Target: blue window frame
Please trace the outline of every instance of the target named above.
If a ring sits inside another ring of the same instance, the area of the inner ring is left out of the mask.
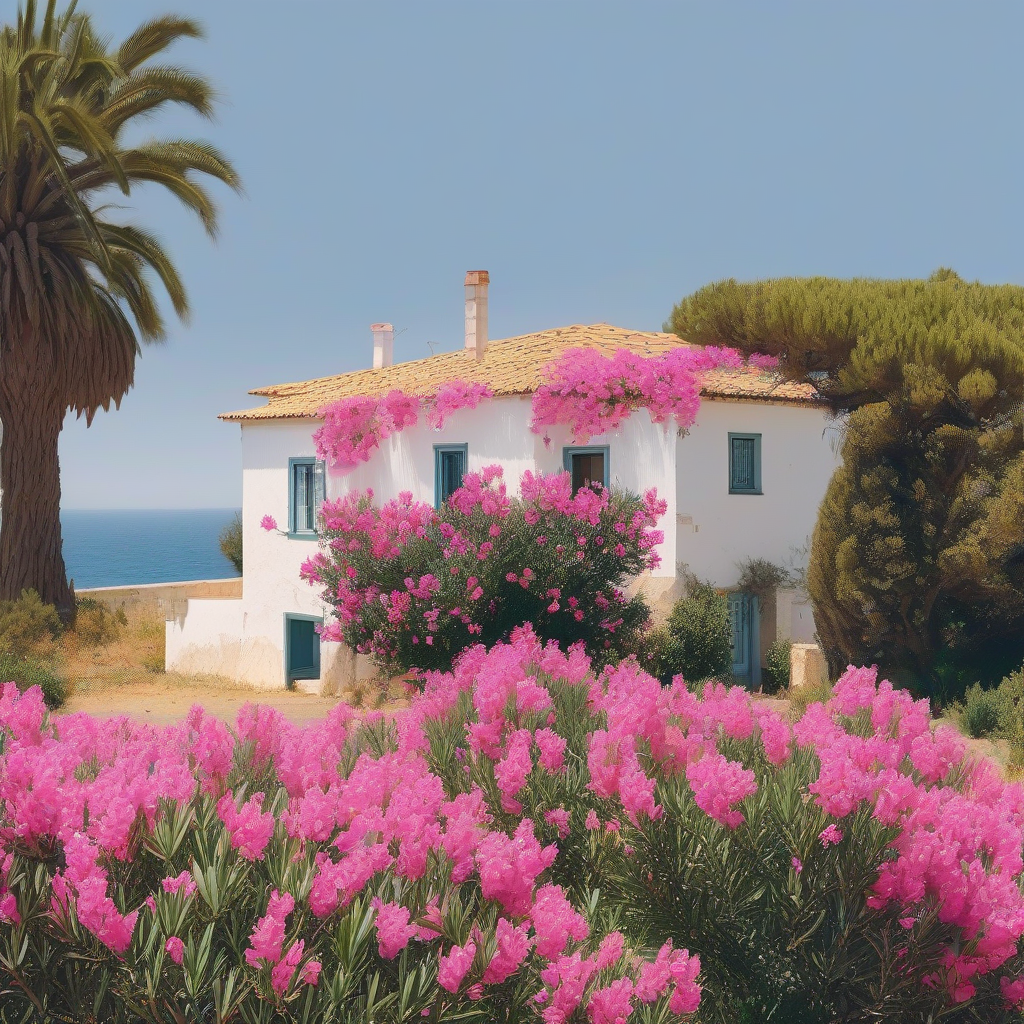
[[[762,494],[761,471],[761,434],[728,433],[729,455],[729,494]]]
[[[579,489],[592,483],[597,483],[608,489],[610,478],[610,446],[575,446],[563,448],[563,465],[565,470],[571,474],[572,482],[572,491],[574,495]]]
[[[460,488],[467,470],[468,456],[468,444],[439,444],[434,446],[435,474],[435,508],[439,508],[454,492]]]
[[[289,684],[295,680],[320,678],[320,637],[316,629],[317,625],[322,625],[322,618],[303,614],[286,613],[284,617],[284,651],[286,682]]]
[[[302,539],[315,539],[317,535],[317,516],[321,505],[325,497],[325,472],[324,463],[313,458],[290,458],[289,463],[289,520],[288,531],[290,537]]]

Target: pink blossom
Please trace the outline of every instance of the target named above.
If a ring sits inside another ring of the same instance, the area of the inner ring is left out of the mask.
[[[753,771],[745,769],[737,762],[728,761],[725,757],[713,750],[708,750],[700,760],[687,766],[686,777],[692,787],[697,805],[711,817],[730,828],[735,828],[745,820],[742,813],[732,808],[757,789]]]
[[[843,834],[833,822],[820,833],[818,837],[821,842],[822,846],[826,848],[831,845],[838,845],[842,840]]]
[[[589,936],[589,929],[585,919],[573,909],[560,885],[548,884],[539,889],[530,912],[535,932],[536,949],[539,955],[551,961],[561,954],[570,938],[581,942]]]
[[[447,955],[439,956],[437,980],[439,985],[449,992],[454,993],[458,991],[472,964],[476,951],[476,946],[473,941],[469,941],[463,946],[453,946]]]
[[[231,847],[238,850],[241,856],[250,861],[260,860],[274,830],[275,820],[272,811],[260,812],[265,794],[257,792],[237,810],[234,797],[230,792],[225,794],[217,804],[217,810],[225,826],[231,835]]]
[[[407,946],[408,942],[418,931],[417,926],[410,924],[410,914],[408,909],[402,905],[377,901],[376,906],[377,910],[376,923],[380,956],[384,959],[391,960]]]
[[[277,523],[275,518],[268,514],[263,516],[260,522],[260,525],[262,529],[269,532],[277,530]]]
[[[498,901],[511,916],[523,916],[529,912],[533,884],[538,875],[553,863],[557,850],[553,845],[542,848],[535,837],[533,822],[525,817],[518,825],[512,838],[496,832],[490,833],[483,838],[475,855],[480,878],[481,890],[485,898]]]
[[[250,945],[245,951],[245,958],[249,966],[256,968],[261,966],[260,961],[270,965],[280,960],[285,934],[285,920],[295,907],[294,898],[287,891],[282,897],[275,888],[270,894],[267,913],[259,919],[250,936]]]
[[[271,986],[275,993],[280,996],[287,992],[290,986],[304,949],[304,940],[300,939],[293,943],[285,957],[271,969]]]
[[[569,812],[562,808],[557,808],[546,811],[544,815],[545,821],[556,829],[559,839],[564,839],[568,837],[570,833],[570,816]]]
[[[322,965],[320,961],[315,959],[310,959],[300,970],[299,977],[302,982],[308,984],[313,987],[316,987],[322,969]]]
[[[497,948],[481,979],[485,985],[502,983],[515,972],[528,954],[534,942],[528,936],[528,925],[525,921],[516,927],[505,918],[500,918],[496,924],[495,935]]]
[[[534,738],[539,750],[539,765],[550,774],[555,774],[561,771],[564,765],[564,753],[567,743],[566,739],[559,735],[549,728],[543,728],[535,731]]]
[[[162,880],[161,884],[165,893],[176,894],[182,890],[184,897],[189,897],[195,893],[197,888],[190,871],[184,871],[175,877],[167,877]]]
[[[183,961],[184,945],[181,939],[175,936],[171,936],[166,940],[165,947],[165,951],[170,958],[175,964],[180,966]]]

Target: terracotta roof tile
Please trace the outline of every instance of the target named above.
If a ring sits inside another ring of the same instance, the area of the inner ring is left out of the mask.
[[[414,394],[430,394],[444,383],[455,380],[488,385],[495,395],[531,394],[542,381],[544,368],[567,349],[579,347],[594,348],[609,356],[622,347],[644,355],[657,355],[683,343],[675,334],[632,331],[606,324],[571,326],[490,342],[483,359],[478,360],[462,349],[377,369],[368,369],[317,379],[258,388],[249,393],[269,398],[268,404],[254,408],[221,414],[220,419],[242,422],[290,418],[316,418],[320,409],[336,399],[358,395],[374,395],[397,389]],[[765,401],[812,403],[818,398],[812,386],[783,381],[773,375],[752,369],[715,371],[706,375],[702,389],[704,396]]]

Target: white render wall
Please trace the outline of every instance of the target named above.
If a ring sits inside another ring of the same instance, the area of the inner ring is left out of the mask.
[[[677,455],[677,558],[690,572],[723,588],[737,585],[738,563],[749,558],[763,558],[780,565],[791,565],[810,538],[828,482],[839,464],[838,423],[821,407],[792,404],[705,400],[688,435],[679,439]],[[728,433],[761,433],[761,494],[729,494]]]
[[[828,423],[821,409],[764,403],[705,401],[690,435],[680,438],[674,425],[653,424],[645,411],[633,415],[616,433],[590,438],[589,445],[609,446],[610,484],[641,493],[654,486],[667,503],[660,567],[640,583],[655,607],[674,597],[677,565],[685,562],[690,570],[722,587],[735,584],[737,560],[760,556],[782,563],[808,537],[836,459],[824,430]],[[242,427],[244,581],[242,601],[191,601],[184,619],[167,623],[167,668],[217,674],[267,687],[284,687],[284,617],[287,612],[330,618],[315,589],[299,579],[300,563],[319,548],[314,540],[300,540],[260,529],[262,516],[273,515],[282,531],[288,530],[289,458],[315,456],[312,434],[320,422],[313,420],[245,422]],[[523,471],[549,473],[563,470],[563,447],[573,444],[566,427],[549,428],[550,445],[530,430],[531,398],[527,396],[492,399],[453,414],[440,432],[428,428],[425,419],[385,440],[368,462],[344,474],[328,467],[326,489],[328,499],[371,487],[378,503],[410,490],[415,500],[434,503],[434,444],[467,443],[469,472],[500,463],[510,492],[515,494]],[[762,433],[762,496],[728,495],[728,431]],[[357,664],[340,645],[324,645],[321,654],[322,679],[298,685],[329,690],[372,671],[360,657]],[[688,516],[699,532],[681,521]]]

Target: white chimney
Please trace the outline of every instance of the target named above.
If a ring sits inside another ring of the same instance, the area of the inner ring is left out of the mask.
[[[486,351],[488,340],[488,295],[489,275],[487,271],[468,271],[465,278],[465,349],[477,359],[482,359]]]
[[[393,351],[394,329],[391,323],[378,323],[370,325],[373,336],[373,368],[379,368],[393,365]]]

